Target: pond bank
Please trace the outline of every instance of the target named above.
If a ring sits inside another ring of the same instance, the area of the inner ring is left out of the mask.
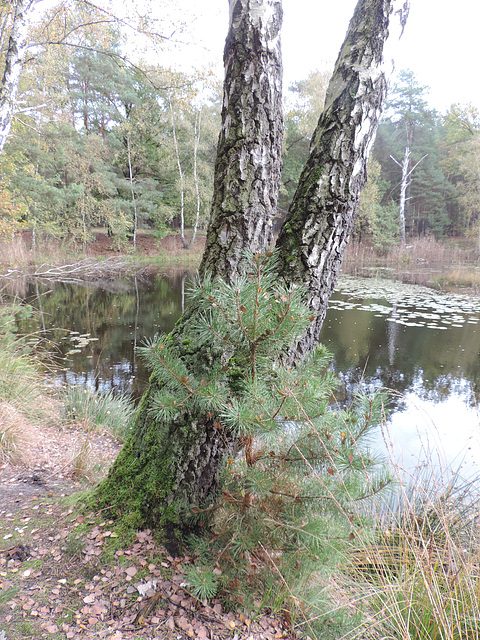
[[[205,236],[198,236],[192,249],[183,249],[180,236],[172,234],[160,239],[150,231],[138,231],[135,250],[132,242],[120,244],[100,229],[95,234],[95,240],[84,247],[81,243],[46,237],[32,249],[31,233],[26,231],[8,243],[0,243],[0,278],[12,279],[23,275],[62,280],[71,276],[87,280],[92,280],[129,275],[143,275],[159,273],[166,268],[193,271],[199,266],[205,243]],[[454,291],[475,295],[480,295],[480,271],[478,251],[473,241],[462,239],[438,241],[431,237],[423,237],[411,241],[406,245],[383,250],[353,239],[347,247],[341,273],[361,277],[387,278],[409,284],[418,284],[439,290]]]
[[[96,231],[94,241],[85,245],[71,240],[61,240],[46,236],[32,248],[32,240],[30,231],[18,235],[10,242],[0,243],[0,278],[12,278],[26,275],[54,279],[57,275],[59,279],[76,273],[76,276],[94,280],[99,277],[113,277],[143,272],[156,274],[168,265],[169,269],[173,267],[195,269],[200,263],[205,241],[203,236],[198,237],[193,247],[187,250],[183,249],[180,236],[170,235],[160,239],[145,231],[138,232],[135,249],[132,242],[119,244],[103,231]]]
[[[414,239],[404,246],[394,247],[385,252],[366,243],[360,243],[354,240],[348,245],[342,268],[342,274],[360,277],[380,277],[399,281],[408,284],[417,284],[440,290],[480,295],[480,271],[478,250],[472,241],[462,239],[438,241],[431,237]]]

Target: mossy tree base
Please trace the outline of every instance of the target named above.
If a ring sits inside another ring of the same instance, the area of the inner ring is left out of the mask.
[[[164,422],[152,419],[148,406],[156,388],[156,381],[151,381],[149,389],[143,398],[137,414],[133,430],[106,478],[95,489],[88,504],[96,510],[106,508],[112,517],[122,519],[127,526],[137,529],[147,528],[162,529],[172,532],[172,544],[184,532],[192,515],[192,506],[203,506],[214,498],[218,490],[219,472],[224,455],[232,446],[232,440],[228,440],[225,434],[217,429],[212,418],[181,413],[175,420]]]

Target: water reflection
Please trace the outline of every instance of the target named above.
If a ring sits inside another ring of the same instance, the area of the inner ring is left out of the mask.
[[[384,282],[375,292],[375,281],[354,281],[347,279],[341,281],[332,300],[320,338],[335,355],[335,366],[342,383],[343,401],[347,402],[359,384],[392,390],[387,442],[387,447],[380,437],[377,444],[382,451],[389,450],[408,470],[435,454],[437,466],[448,467],[462,464],[465,472],[475,472],[480,452],[477,388],[480,371],[479,299],[463,296],[442,295],[420,287],[404,286],[393,282],[390,291]]]
[[[423,417],[428,416],[427,424],[436,424],[443,443],[448,446],[449,460],[459,459],[463,450],[471,467],[480,454],[476,391],[479,387],[480,367],[480,300],[465,296],[443,295],[424,288],[381,281],[342,278],[332,298],[320,338],[334,354],[334,366],[341,380],[340,400],[347,402],[359,384],[392,389],[390,431],[396,443],[394,449],[406,464],[421,451],[416,433],[430,433]],[[42,330],[59,346],[64,360],[57,373],[58,380],[74,384],[87,384],[97,389],[113,389],[140,397],[147,385],[148,375],[136,354],[136,346],[159,331],[171,331],[185,304],[185,289],[189,274],[183,271],[154,277],[108,280],[97,285],[45,284],[37,282],[25,284],[24,296],[37,310],[34,318],[24,323],[20,329],[25,332]]]
[[[135,277],[103,282],[98,285],[87,284],[79,285],[60,283],[30,283],[25,292],[25,299],[36,308],[35,316],[20,327],[24,333],[44,328],[47,335],[58,347],[63,358],[62,364],[57,370],[57,381],[73,384],[87,384],[102,391],[111,388],[117,391],[131,393],[136,398],[141,396],[146,387],[149,375],[136,353],[136,348],[146,338],[150,338],[160,331],[169,332],[173,327],[181,312],[185,294],[185,283],[189,275],[183,271],[157,277]]]

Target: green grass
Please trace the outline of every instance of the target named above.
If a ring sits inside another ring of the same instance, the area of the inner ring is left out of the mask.
[[[129,430],[129,423],[134,411],[133,401],[126,395],[115,395],[111,390],[104,392],[96,392],[86,387],[80,386],[67,386],[62,395],[62,405],[64,409],[66,420],[81,426],[87,431],[93,429],[98,432],[105,432],[121,440],[125,439]]]

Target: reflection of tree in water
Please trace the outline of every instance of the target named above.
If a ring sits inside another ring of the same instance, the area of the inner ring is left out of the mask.
[[[480,389],[464,377],[457,377],[451,374],[445,374],[429,379],[425,377],[425,372],[418,367],[412,372],[403,372],[386,367],[377,367],[373,375],[366,375],[364,370],[358,368],[342,371],[337,373],[340,383],[336,398],[342,406],[350,404],[359,387],[371,390],[386,389],[389,398],[387,407],[388,411],[402,411],[405,407],[404,396],[412,392],[421,399],[439,403],[443,402],[453,395],[464,398],[470,406],[475,407],[479,405],[480,399]]]
[[[407,387],[403,373],[398,370],[385,369],[378,367],[374,375],[366,375],[365,371],[359,367],[336,372],[339,379],[339,386],[335,396],[338,403],[343,407],[352,404],[354,396],[360,387],[364,389],[372,391],[382,389],[387,392],[387,405],[385,408],[387,412],[401,409],[403,405],[403,401],[402,394],[406,391]],[[389,393],[392,389],[395,393]]]
[[[116,391],[133,393],[136,398],[143,393],[148,376],[140,360],[136,358],[135,349],[145,339],[161,331],[170,332],[181,312],[182,292],[186,279],[184,271],[170,275],[124,278],[98,283],[77,285],[48,282],[48,288],[37,283],[29,285],[25,299],[40,312],[20,327],[21,332],[44,330],[50,339],[59,345],[66,359],[62,368],[57,369],[57,379],[72,384],[87,384],[98,389],[112,388]],[[77,353],[68,353],[75,344],[74,339],[77,334],[83,335],[88,334],[87,341]]]

